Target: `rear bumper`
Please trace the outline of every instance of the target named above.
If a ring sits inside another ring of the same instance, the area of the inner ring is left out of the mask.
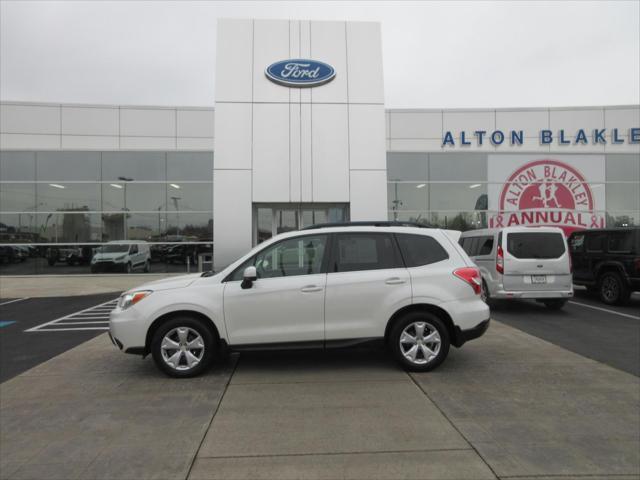
[[[574,294],[573,289],[569,290],[549,291],[511,291],[499,290],[491,294],[491,299],[554,299],[571,298]]]
[[[456,326],[456,333],[454,338],[452,344],[457,347],[461,347],[465,342],[481,337],[489,329],[490,319],[486,319],[478,324],[478,325],[470,329],[463,330]]]

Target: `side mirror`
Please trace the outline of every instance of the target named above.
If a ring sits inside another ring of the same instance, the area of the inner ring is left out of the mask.
[[[241,289],[246,289],[251,288],[253,284],[257,279],[257,274],[255,266],[249,266],[244,270],[243,275],[243,280],[241,284]]]

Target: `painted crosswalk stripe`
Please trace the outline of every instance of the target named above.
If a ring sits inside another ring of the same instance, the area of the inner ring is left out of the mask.
[[[117,299],[109,301],[56,319],[26,330],[26,332],[51,332],[55,331],[59,332],[70,331],[95,330],[108,330],[109,314],[117,306]]]

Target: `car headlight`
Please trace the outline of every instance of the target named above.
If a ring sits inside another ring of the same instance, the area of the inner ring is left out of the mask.
[[[115,258],[114,261],[119,262],[123,262],[126,257],[126,255],[122,255],[122,256]]]
[[[144,290],[142,291],[137,291],[126,293],[121,296],[119,300],[118,305],[122,310],[126,309],[134,305],[142,300],[153,292],[148,290]]]

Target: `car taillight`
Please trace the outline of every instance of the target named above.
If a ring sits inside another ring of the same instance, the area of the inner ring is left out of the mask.
[[[467,283],[473,288],[475,294],[479,295],[482,289],[481,284],[481,275],[479,269],[471,267],[463,267],[465,268],[460,268],[454,271],[453,274]]]
[[[497,272],[501,274],[505,273],[504,272],[504,254],[501,245],[498,245],[497,249],[496,268]]]

